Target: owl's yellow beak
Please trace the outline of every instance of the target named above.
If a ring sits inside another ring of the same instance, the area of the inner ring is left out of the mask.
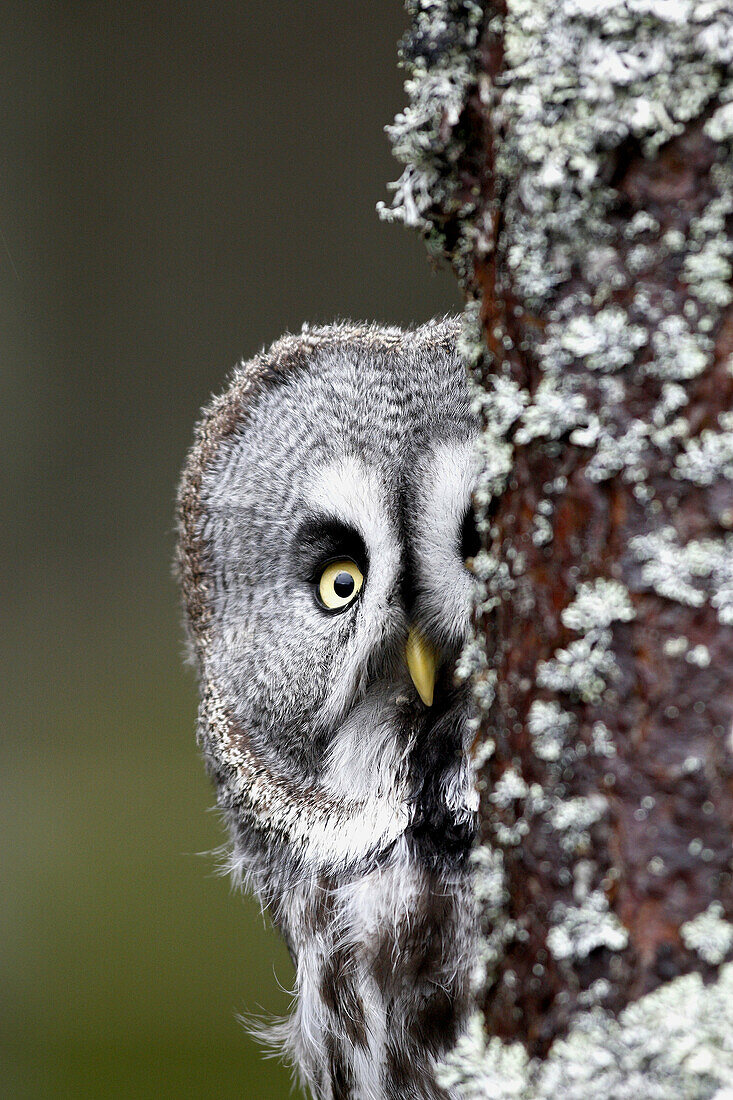
[[[414,625],[410,630],[406,644],[405,652],[407,664],[410,675],[423,703],[427,706],[431,706],[433,702],[435,680],[439,661],[438,651],[434,647]]]

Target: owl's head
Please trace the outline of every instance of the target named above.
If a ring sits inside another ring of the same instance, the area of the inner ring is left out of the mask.
[[[179,565],[190,637],[201,681],[200,739],[245,868],[263,894],[277,892],[306,867],[331,870],[368,861],[405,836],[430,858],[462,858],[468,845],[474,807],[466,771],[469,707],[467,690],[455,682],[455,662],[468,632],[474,583],[465,562],[476,550],[471,503],[474,441],[479,427],[471,413],[464,369],[456,350],[458,322],[444,320],[411,331],[344,324],[290,335],[235,372],[229,387],[204,413],[184,474],[179,497]]]

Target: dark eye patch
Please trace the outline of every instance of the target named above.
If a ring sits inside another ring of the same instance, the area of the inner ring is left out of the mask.
[[[460,535],[460,556],[465,561],[476,556],[481,549],[481,539],[476,524],[475,515],[472,507],[469,507],[464,517],[461,528]]]
[[[368,557],[363,538],[354,528],[331,517],[315,514],[308,514],[302,520],[294,535],[294,551],[296,572],[309,583],[317,583],[323,570],[324,564],[335,559],[349,558],[356,562],[365,578],[368,565]]]

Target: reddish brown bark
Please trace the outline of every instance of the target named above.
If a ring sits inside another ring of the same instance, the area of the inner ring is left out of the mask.
[[[541,1053],[565,1030],[585,991],[601,976],[611,981],[604,1007],[616,1011],[667,979],[694,969],[713,972],[682,943],[678,928],[718,899],[733,917],[733,756],[727,743],[733,715],[733,631],[722,627],[712,606],[689,607],[649,592],[639,581],[639,565],[625,552],[631,538],[649,531],[650,514],[621,475],[596,484],[584,477],[589,451],[561,439],[553,457],[539,440],[517,448],[510,486],[495,503],[490,551],[502,561],[523,553],[526,564],[522,585],[482,622],[498,675],[498,692],[488,723],[497,748],[487,765],[483,807],[485,840],[496,845],[495,823],[514,824],[523,811],[521,803],[500,812],[490,794],[507,767],[518,765],[524,780],[567,799],[604,793],[609,813],[589,829],[588,857],[597,865],[606,899],[629,933],[629,946],[619,953],[600,947],[571,965],[554,960],[546,945],[550,914],[557,903],[573,904],[573,884],[557,836],[541,817],[531,820],[523,843],[503,848],[509,898],[508,916],[525,928],[529,938],[509,943],[487,990],[484,1006],[489,1033],[526,1042],[533,1053]],[[614,578],[627,585],[636,613],[635,621],[614,626],[614,650],[622,675],[599,705],[569,704],[578,721],[578,741],[590,748],[592,725],[600,719],[610,731],[617,755],[609,759],[588,752],[560,774],[533,753],[526,723],[530,703],[546,693],[531,690],[538,664],[574,638],[559,618],[582,582],[600,577]],[[637,210],[647,210],[659,221],[659,237],[672,227],[685,231],[714,195],[710,171],[717,151],[697,123],[650,162],[632,148],[620,152],[616,172],[617,207],[612,218],[617,248],[631,250],[622,230]],[[672,512],[681,541],[721,536],[721,517],[733,507],[731,482],[719,480],[708,488],[672,479],[667,460],[650,458],[645,481]],[[695,434],[733,406],[733,380],[728,364],[733,338],[733,311],[729,308],[716,329],[714,365],[689,384],[686,414]],[[497,294],[496,252],[476,263],[475,278],[486,342],[493,355],[487,360],[486,381],[501,353],[494,329],[505,326],[517,348],[533,319],[514,312],[509,290]],[[671,257],[645,278],[659,297],[673,295],[680,312],[686,291],[678,260]],[[555,498],[551,542],[538,547],[531,538],[537,503],[560,475],[567,485]],[[650,378],[629,390],[625,418],[648,421],[660,394],[660,382]],[[704,669],[664,654],[662,638],[685,635],[690,646],[705,645],[712,660]],[[516,354],[511,359],[515,381],[534,392],[539,372],[529,357]],[[625,309],[634,310],[628,288],[615,298]],[[532,589],[534,606],[524,611],[526,585]],[[575,274],[573,290],[585,290],[581,273]]]
[[[597,1002],[614,1014],[655,987],[692,970],[712,979],[714,952],[693,953],[680,929],[716,902],[721,920],[733,922],[733,630],[711,590],[677,598],[673,581],[652,582],[633,540],[673,532],[675,564],[699,541],[726,555],[733,523],[733,483],[725,459],[702,478],[682,475],[676,460],[710,428],[723,448],[723,416],[733,406],[733,311],[725,293],[698,295],[685,262],[702,257],[698,232],[725,182],[727,119],[705,127],[718,108],[714,90],[727,81],[723,10],[680,28],[667,10],[599,12],[587,5],[514,5],[498,0],[477,7],[454,0],[436,6],[408,0],[415,116],[399,120],[400,155],[407,167],[396,202],[399,217],[422,230],[451,261],[470,301],[478,304],[482,346],[473,372],[487,394],[487,422],[491,424],[493,382],[514,383],[521,401],[541,412],[540,391],[579,400],[596,425],[582,442],[559,416],[550,431],[527,432],[519,409],[504,441],[515,445],[504,492],[482,487],[477,503],[489,518],[487,583],[498,604],[481,619],[489,676],[496,675],[496,696],[477,739],[495,745],[482,771],[482,838],[503,860],[506,902],[487,903],[486,926],[493,954],[483,1003],[487,1031],[543,1055],[582,1007]],[[613,669],[597,696],[541,680],[537,670],[579,639],[562,616],[578,597],[579,585],[615,582],[632,609],[607,625]],[[576,345],[552,364],[541,346],[553,329],[581,318],[586,332],[603,332],[610,312],[643,336],[614,361],[593,363]],[[565,953],[548,936],[584,897],[597,906],[613,934]],[[532,704],[553,701],[572,724],[572,744],[554,758],[538,751],[527,721]],[[666,374],[656,337],[671,318],[670,333],[687,333],[699,362]],[[589,801],[603,806],[570,849],[552,814]],[[608,448],[643,439],[635,457],[599,473],[593,436]],[[561,258],[538,293],[527,287],[557,245]],[[707,72],[709,95],[675,109],[701,71]],[[657,49],[680,80],[674,92],[644,51]],[[614,280],[591,269],[604,261],[600,242],[612,256]],[[663,409],[668,399],[683,409],[682,433]],[[456,118],[453,81],[463,89],[462,109]],[[514,794],[496,797],[511,773]],[[630,134],[654,138],[645,149]],[[657,135],[677,135],[658,148]],[[599,722],[608,740],[599,749]]]

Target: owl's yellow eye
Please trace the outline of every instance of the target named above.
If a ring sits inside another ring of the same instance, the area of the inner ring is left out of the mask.
[[[331,562],[325,567],[318,583],[317,594],[318,600],[324,608],[334,611],[345,609],[355,598],[363,585],[363,576],[359,568],[353,560],[347,559],[342,559]]]

